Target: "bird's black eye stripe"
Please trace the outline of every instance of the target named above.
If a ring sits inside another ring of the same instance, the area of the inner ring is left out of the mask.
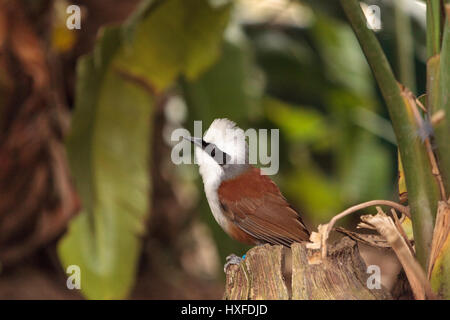
[[[224,152],[219,149],[216,145],[207,142],[202,139],[202,146],[203,150],[208,151],[206,150],[211,150],[210,152],[210,156],[216,160],[219,164],[219,165],[223,165],[227,164],[230,157]],[[219,157],[217,158],[221,158],[220,160],[216,159],[216,155]]]
[[[212,147],[210,156],[214,158],[216,154],[216,148],[217,148],[214,144],[208,143],[202,139],[202,147],[205,151],[206,149],[207,148],[211,146]]]

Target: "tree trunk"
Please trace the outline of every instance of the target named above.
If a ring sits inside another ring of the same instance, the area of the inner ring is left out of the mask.
[[[253,248],[247,252],[245,260],[239,265],[231,265],[227,270],[224,299],[232,300],[237,299],[274,299],[281,300],[294,299],[361,299],[365,300],[380,299],[392,299],[390,294],[383,286],[379,289],[369,289],[367,285],[368,274],[366,266],[360,255],[356,242],[348,238],[343,238],[339,243],[330,247],[328,257],[325,261],[320,262],[319,251],[306,248],[306,243],[294,243],[290,249],[278,245],[274,246],[266,245]]]

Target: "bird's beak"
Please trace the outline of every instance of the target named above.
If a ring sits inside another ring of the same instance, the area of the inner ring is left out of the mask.
[[[194,137],[184,137],[182,138],[188,141],[201,148],[203,148],[202,142],[202,138]]]

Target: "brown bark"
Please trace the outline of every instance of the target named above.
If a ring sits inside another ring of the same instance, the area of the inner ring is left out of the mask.
[[[366,300],[379,299],[391,299],[390,293],[383,287],[379,289],[369,289],[366,284],[369,276],[366,266],[359,253],[356,242],[348,238],[343,238],[340,242],[330,248],[327,259],[320,263],[319,256],[320,252],[306,248],[306,243],[294,243],[290,249],[279,246],[266,245],[253,248],[249,250],[244,261],[239,265],[230,266],[227,270],[224,299],[279,299],[283,300],[292,299],[362,299]]]

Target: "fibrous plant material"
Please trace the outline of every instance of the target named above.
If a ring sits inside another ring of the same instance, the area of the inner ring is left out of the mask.
[[[377,209],[378,213],[377,215],[366,215],[361,217],[362,223],[359,224],[359,227],[375,227],[378,232],[388,241],[398,258],[403,267],[416,299],[435,298],[434,294],[432,293],[430,285],[423,270],[411,252],[404,238],[399,231],[393,220],[389,217],[378,207]]]
[[[227,270],[226,289],[224,299],[299,299],[303,300],[316,299],[334,299],[338,300],[359,299],[369,300],[376,299],[391,299],[391,296],[384,287],[370,289],[367,283],[368,277],[367,268],[359,253],[356,242],[348,238],[344,238],[337,244],[331,247],[329,257],[321,264],[318,259],[318,252],[308,248],[306,243],[294,243],[290,249],[284,249],[280,246],[274,246],[266,245],[253,248],[248,251],[245,260],[239,265],[230,266]],[[291,281],[287,281],[283,274],[283,265],[285,261],[285,255],[283,250],[291,251],[292,257],[292,263],[284,266],[291,270]]]

